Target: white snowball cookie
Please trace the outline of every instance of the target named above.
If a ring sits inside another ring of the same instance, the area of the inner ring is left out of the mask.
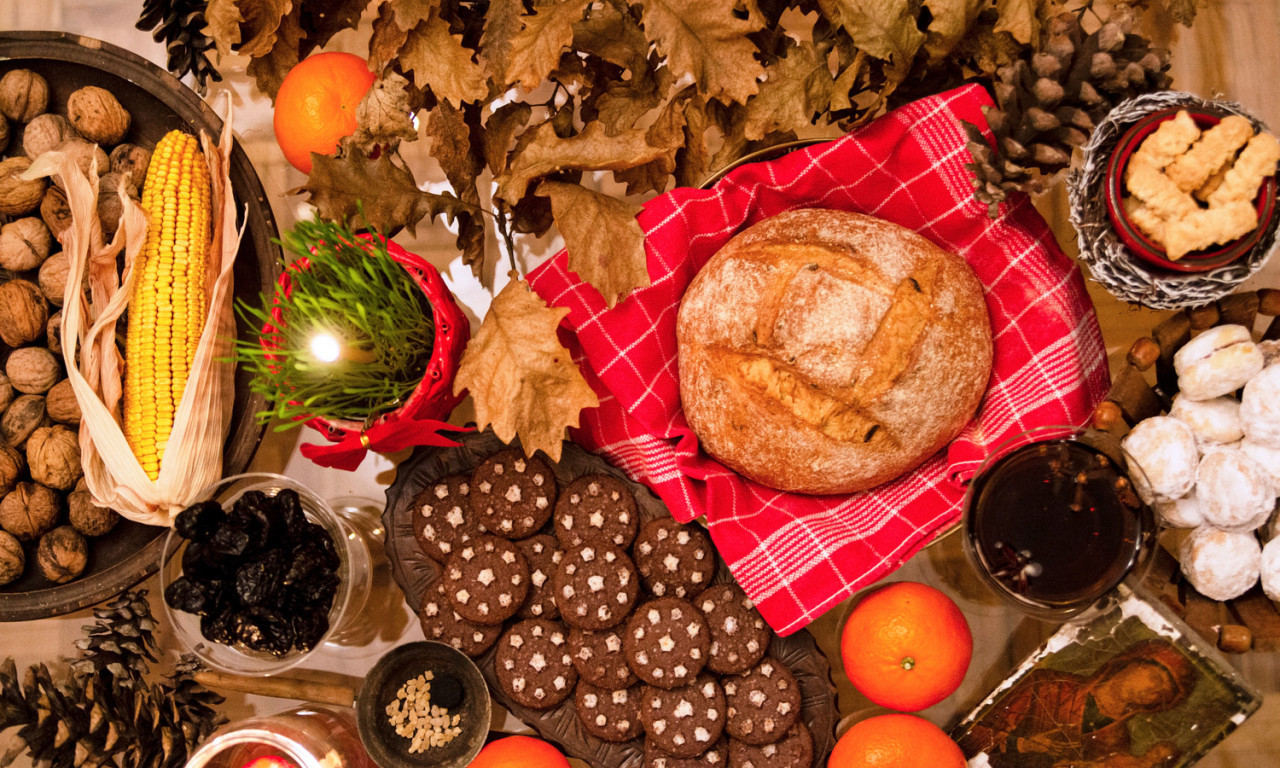
[[[1247,437],[1239,443],[1239,450],[1257,462],[1266,472],[1271,482],[1273,495],[1280,495],[1280,448],[1261,444]]]
[[[1174,528],[1188,529],[1198,527],[1204,523],[1204,519],[1195,490],[1180,498],[1172,501],[1157,501],[1151,506],[1165,525]]]
[[[1144,420],[1137,425],[1122,439],[1122,447],[1141,471],[1129,473],[1134,486],[1145,503],[1174,500],[1185,495],[1195,485],[1199,456],[1195,436],[1190,427],[1175,419],[1163,415]]]
[[[1208,329],[1184,345],[1173,357],[1180,392],[1189,399],[1204,400],[1229,394],[1243,386],[1264,367],[1263,353],[1253,341],[1249,329],[1239,325],[1223,325]]]
[[[1200,509],[1206,523],[1225,530],[1252,531],[1266,523],[1274,507],[1274,497],[1267,472],[1255,461],[1241,451],[1219,449],[1208,452],[1198,466],[1196,491]]]
[[[1236,442],[1244,437],[1240,416],[1240,403],[1234,397],[1219,397],[1206,400],[1194,400],[1178,394],[1174,399],[1168,415],[1191,427],[1202,453],[1212,447]]]
[[[1266,596],[1272,600],[1280,601],[1280,539],[1272,539],[1262,550],[1260,570],[1262,587]]]
[[[1258,343],[1259,350],[1262,352],[1264,359],[1264,365],[1269,366],[1280,361],[1280,339],[1275,340],[1266,340]]]
[[[1195,589],[1208,598],[1221,601],[1235,598],[1247,591],[1258,581],[1261,564],[1261,548],[1257,540],[1251,533],[1231,532],[1209,527],[1202,527],[1195,530],[1184,542],[1180,550],[1181,570]]]
[[[1280,365],[1271,365],[1255,376],[1245,386],[1241,405],[1240,416],[1245,435],[1253,442],[1271,447],[1280,448]]]

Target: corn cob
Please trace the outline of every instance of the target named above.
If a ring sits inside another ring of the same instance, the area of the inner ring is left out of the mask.
[[[149,220],[145,247],[135,268],[138,272],[130,302],[126,349],[123,417],[125,435],[139,462],[152,480],[158,478],[160,464],[189,375],[206,314],[205,275],[210,235],[210,186],[208,166],[195,138],[176,129],[163,137],[154,150],[142,192],[141,205]]]

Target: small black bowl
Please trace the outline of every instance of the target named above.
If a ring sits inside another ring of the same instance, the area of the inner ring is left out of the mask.
[[[395,648],[383,656],[365,678],[356,702],[359,734],[368,754],[382,768],[463,768],[472,762],[484,745],[489,734],[491,715],[491,700],[484,678],[473,661],[448,645],[434,642],[415,642]],[[409,753],[410,739],[397,734],[387,715],[387,706],[396,701],[397,693],[404,684],[430,670],[437,679],[449,675],[461,685],[462,698],[448,713],[460,715],[461,734],[447,744],[430,748],[424,752]]]

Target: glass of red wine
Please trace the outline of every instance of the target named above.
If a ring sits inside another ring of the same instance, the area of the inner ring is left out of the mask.
[[[1118,438],[1104,431],[1055,425],[1030,430],[1006,441],[989,455],[970,482],[964,502],[964,544],[967,555],[988,587],[1010,604],[1033,617],[1060,621],[1087,609],[1134,571],[1148,563],[1156,530],[1153,515],[1134,490],[1138,465],[1127,461]]]

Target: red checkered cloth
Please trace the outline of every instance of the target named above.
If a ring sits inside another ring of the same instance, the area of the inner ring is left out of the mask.
[[[1050,229],[1023,195],[1002,206],[995,221],[971,194],[962,120],[985,126],[981,105],[992,103],[982,87],[969,86],[910,104],[845,137],[734,170],[711,190],[679,188],[648,202],[638,219],[646,234],[647,264],[652,283],[609,309],[598,292],[567,269],[564,251],[529,275],[532,286],[549,304],[570,308],[560,334],[601,399],[600,408],[585,410],[574,440],[607,458],[656,492],[681,522],[705,515],[716,548],[770,625],[784,636],[798,630],[846,597],[891,572],[959,518],[965,481],[992,447],[1026,429],[1043,425],[1084,423],[1108,388],[1105,348],[1080,271],[1059,248]],[[951,445],[910,473],[869,491],[839,496],[812,496],[780,492],[745,479],[703,453],[681,410],[677,368],[676,318],[682,295],[697,272],[720,247],[745,227],[784,211],[817,206],[875,215],[913,230],[968,261],[984,285],[994,333],[994,365],[989,390],[975,419]]]

